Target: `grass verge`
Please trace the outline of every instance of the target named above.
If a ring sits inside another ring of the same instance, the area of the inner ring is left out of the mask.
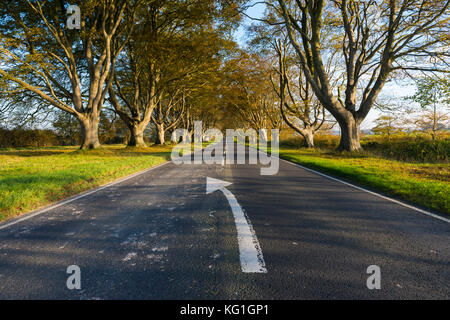
[[[340,153],[327,150],[312,150],[281,147],[280,152],[280,157],[286,160],[303,165],[310,168],[339,177],[362,186],[375,190],[441,213],[450,215],[450,165],[446,163],[431,164],[423,163],[410,163],[386,159],[363,153],[358,154],[348,153]]]
[[[0,222],[38,208],[102,185],[164,162],[170,159],[171,147],[167,146],[155,146],[148,148],[124,148],[124,146],[106,146],[97,150],[81,151],[74,147],[61,147],[14,149],[0,150]]]

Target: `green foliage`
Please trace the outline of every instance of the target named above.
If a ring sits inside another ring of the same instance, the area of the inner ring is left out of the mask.
[[[401,128],[398,125],[396,120],[397,118],[391,115],[383,115],[378,118],[375,121],[376,126],[371,130],[376,134],[385,135],[387,135],[389,139],[391,135],[397,133],[401,132]]]
[[[448,163],[450,159],[450,138],[432,140],[422,135],[405,135],[403,136],[399,136],[394,139],[391,139],[390,143],[378,137],[363,140],[363,148],[368,151],[382,156],[386,158],[399,160],[402,161],[411,161],[433,163],[437,163],[441,162]]]
[[[77,145],[81,140],[81,130],[80,125],[76,117],[68,113],[61,111],[56,111],[55,119],[52,124],[56,132],[60,138],[60,145]],[[23,145],[18,147],[24,147]]]
[[[336,149],[339,144],[339,137],[335,135],[329,134],[316,134],[314,137],[314,143],[316,148],[321,149]],[[297,137],[293,137],[280,141],[280,146],[289,147],[300,148],[304,148],[304,139],[299,136]]]
[[[418,103],[423,108],[429,107],[434,104],[450,104],[450,80],[446,78],[424,78],[417,81],[417,90],[414,96],[408,98]]]
[[[17,128],[9,130],[0,127],[0,148],[15,148],[38,147],[63,146],[75,146],[80,144],[81,140],[81,136],[80,127],[77,119],[73,115],[60,111],[55,114],[55,119],[52,123],[54,129],[52,130]],[[99,139],[104,144],[120,144],[126,142],[128,130],[118,118],[111,117],[111,115],[106,112],[101,114],[99,128]]]
[[[45,147],[57,145],[59,141],[59,137],[51,130],[25,129],[17,129],[9,130],[0,128],[0,148],[32,147]]]
[[[408,162],[448,163],[450,159],[450,134],[442,133],[439,137],[439,139],[433,140],[427,135],[418,133],[404,134],[393,134],[388,140],[384,135],[366,135],[361,138],[361,144],[363,149],[362,153],[371,156]],[[315,144],[318,149],[330,151],[334,151],[339,143],[339,136],[331,135],[315,135]],[[281,146],[299,149],[303,147],[303,140],[300,136],[279,142]]]

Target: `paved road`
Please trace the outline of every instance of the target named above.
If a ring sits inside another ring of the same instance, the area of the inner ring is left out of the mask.
[[[16,224],[0,231],[0,299],[450,299],[450,224],[305,170],[281,160],[279,175],[261,177],[259,165],[175,165],[171,163]],[[206,195],[206,176],[233,183],[227,188],[233,193],[253,225],[268,273],[242,273],[235,222],[228,202],[221,191]],[[66,268],[77,264],[81,269],[81,290],[68,290]],[[377,264],[381,269],[381,290],[368,290],[366,268]]]

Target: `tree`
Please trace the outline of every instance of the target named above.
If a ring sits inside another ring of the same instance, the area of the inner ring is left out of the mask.
[[[399,118],[397,118],[392,115],[383,115],[378,118],[375,121],[376,126],[372,129],[373,133],[382,135],[386,135],[388,139],[389,143],[393,134],[401,132],[401,129],[398,124],[397,119]]]
[[[172,129],[174,130],[179,128],[187,130],[186,135],[181,137],[181,142],[193,141],[194,129],[195,121],[201,121],[203,133],[208,129],[215,128],[220,124],[219,121],[223,120],[222,117],[223,113],[222,106],[222,96],[218,88],[220,88],[222,79],[220,70],[216,70],[207,77],[209,80],[196,90],[190,92],[189,96],[186,99],[185,111],[180,122]]]
[[[16,91],[12,92],[4,91],[0,95],[0,125],[2,122],[4,127],[12,128],[33,127],[37,125],[43,125],[53,116],[54,110],[47,105],[49,104],[42,101],[36,100],[34,96],[29,94],[27,91]]]
[[[143,8],[140,17],[143,22],[136,27],[131,40],[127,44],[124,51],[125,54],[119,59],[115,69],[113,71],[113,82],[109,89],[109,101],[116,112],[129,129],[130,135],[128,142],[128,147],[145,147],[144,136],[144,132],[150,122],[153,111],[157,104],[158,97],[157,92],[160,80],[160,69],[156,66],[161,63],[160,56],[153,55],[158,49],[158,36],[157,23],[150,23],[150,21],[155,21],[162,11],[157,2],[154,2]]]
[[[120,59],[115,71],[113,86],[109,88],[110,102],[114,109],[130,130],[130,138],[127,146],[145,147],[144,132],[150,121],[155,108],[161,106],[162,91],[165,84],[163,79],[174,60],[177,52],[173,47],[169,49],[177,32],[172,31],[183,29],[182,22],[187,16],[187,10],[191,4],[178,1],[167,0],[169,1],[146,1],[144,6],[138,13],[140,23],[136,27],[131,40],[125,48],[125,55]]]
[[[236,22],[223,25],[216,23],[222,19],[229,21],[234,20],[235,12],[229,10],[230,3],[212,0],[204,1],[187,1],[173,0],[157,1],[149,0],[137,14],[138,22],[131,40],[125,48],[125,54],[117,65],[113,85],[110,89],[110,101],[117,113],[130,129],[131,137],[128,146],[144,146],[143,133],[151,119],[157,130],[157,143],[163,144],[166,131],[174,128],[179,123],[180,111],[185,111],[186,99],[194,90],[198,90],[208,81],[207,76],[220,66],[220,53],[227,41],[224,36]]]
[[[412,122],[419,130],[430,133],[433,140],[436,140],[439,132],[448,128],[450,118],[447,113],[437,110],[429,110],[429,109],[419,113],[416,117],[413,117]]]
[[[438,2],[429,0],[412,1],[408,0],[359,1],[353,0],[336,0],[332,1],[318,0],[278,0],[277,10],[282,17],[281,22],[285,26],[291,43],[302,65],[305,76],[322,105],[335,117],[341,128],[341,138],[338,150],[354,151],[361,149],[360,140],[360,125],[367,116],[386,82],[396,71],[412,71],[435,72],[445,71],[446,60],[448,56],[449,32],[448,0]],[[342,90],[331,85],[332,79],[324,66],[332,54],[321,45],[327,42],[323,37],[329,37],[341,51],[342,74],[344,81]]]
[[[81,11],[81,30],[69,30],[66,25],[67,17],[66,13],[67,5],[62,1],[46,0],[13,0],[0,3],[0,12],[2,16],[0,23],[1,36],[0,41],[0,80],[7,83],[7,90],[12,93],[22,90],[33,94],[36,100],[45,102],[49,106],[55,107],[76,117],[81,126],[82,149],[99,147],[98,130],[99,119],[108,89],[112,81],[111,72],[134,27],[134,13],[139,1],[123,0],[110,0],[104,1],[92,0],[71,2],[78,5]]]
[[[176,90],[176,91],[170,93],[166,99],[159,99],[157,106],[154,111],[152,117],[152,121],[156,128],[157,135],[155,143],[159,145],[164,145],[166,132],[174,128],[182,118],[184,114],[185,110],[186,102],[186,92]]]
[[[81,136],[80,127],[76,118],[72,114],[59,110],[55,112],[55,117],[52,124],[53,128],[60,138],[63,145],[69,145],[73,146],[79,143]]]
[[[252,39],[249,45],[253,51],[257,51],[273,60],[274,69],[278,79],[277,83],[271,78],[273,88],[280,100],[278,113],[280,113],[282,120],[292,129],[303,137],[305,147],[310,148],[314,148],[314,134],[320,130],[334,128],[335,122],[329,123],[324,108],[316,97],[310,85],[305,76],[301,65],[292,47],[289,43],[289,39],[285,31],[277,20],[280,16],[274,8],[269,6],[266,12],[265,24],[253,24],[249,29]],[[326,67],[327,70],[332,76],[336,68],[333,59],[330,59]],[[332,55],[335,55],[331,49]],[[338,81],[334,80],[334,84]]]
[[[324,126],[326,119],[325,109],[320,102],[315,96],[310,85],[304,76],[301,65],[293,66],[289,66],[288,58],[287,56],[288,52],[287,43],[280,39],[274,45],[278,58],[278,68],[279,84],[277,88],[274,83],[274,89],[280,99],[280,109],[283,119],[290,127],[304,138],[306,148],[314,148],[314,134]],[[291,83],[293,79],[298,79],[298,84],[296,89]],[[294,70],[294,67],[298,67],[298,70]]]
[[[223,100],[228,110],[229,117],[237,117],[244,125],[257,131],[261,129],[276,128],[281,130],[283,122],[278,106],[277,99],[270,80],[271,72],[271,64],[261,56],[255,53],[250,53],[240,52],[235,58],[228,60],[224,69],[224,85],[222,86]]]
[[[434,78],[426,77],[417,81],[417,90],[414,96],[410,97],[410,99],[418,103],[424,111],[414,122],[421,128],[431,132],[432,139],[436,140],[437,132],[445,127],[445,122],[449,120],[448,113],[440,109],[449,111],[450,99],[450,84],[448,78]]]
[[[211,84],[217,82],[217,75],[220,71],[220,67],[222,56],[222,51],[226,50],[230,44],[228,40],[222,38],[220,34],[215,30],[207,28],[203,30],[196,28],[195,32],[193,31],[187,32],[171,43],[171,47],[165,57],[169,57],[171,63],[165,68],[161,74],[163,80],[164,86],[159,92],[160,96],[158,100],[158,104],[153,113],[152,118],[152,123],[156,126],[157,132],[157,144],[164,144],[165,133],[176,128],[182,119],[189,120],[189,124],[192,125],[193,121],[202,119],[188,119],[191,117],[200,115],[199,106],[194,106],[193,103],[199,103],[202,97],[211,97],[208,92],[212,89]],[[184,117],[186,111],[189,111],[187,117]]]

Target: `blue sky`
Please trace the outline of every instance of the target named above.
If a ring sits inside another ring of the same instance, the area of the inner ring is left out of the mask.
[[[246,42],[245,37],[245,31],[248,26],[252,23],[252,19],[247,18],[246,16],[241,25],[235,34],[235,40],[238,42],[240,46],[244,47]],[[247,15],[253,18],[260,18],[264,15],[265,5],[263,4],[256,4],[256,5],[248,9],[246,12]],[[255,1],[251,2],[254,3]]]

